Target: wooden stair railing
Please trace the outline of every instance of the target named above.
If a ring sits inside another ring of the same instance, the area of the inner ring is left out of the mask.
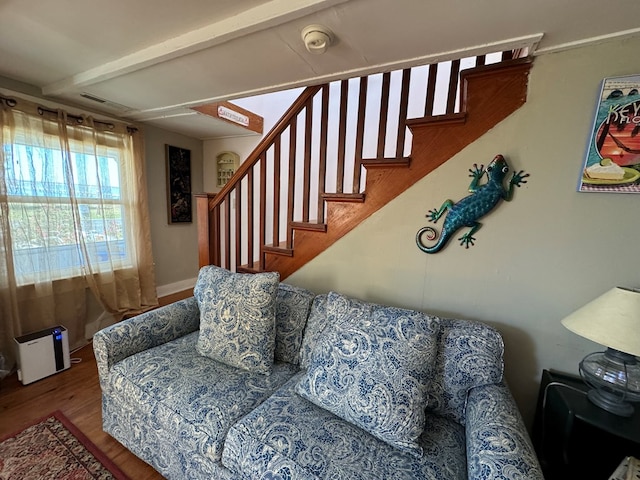
[[[461,72],[463,61],[469,66],[469,59],[452,61],[418,68],[380,74],[306,88],[218,194],[197,196],[200,266],[212,264],[241,272],[278,271],[285,278],[396,196],[477,138],[524,103],[530,62],[526,60],[511,60],[507,53],[500,63],[485,66],[484,55],[470,60],[472,69]],[[446,100],[438,100],[438,92]]]
[[[240,265],[242,230],[242,211],[243,187],[246,192],[246,210],[247,232],[253,232],[249,236],[246,232],[248,264],[254,264],[255,217],[254,213],[255,203],[255,169],[259,169],[261,191],[260,202],[260,237],[264,244],[265,234],[264,222],[266,197],[265,187],[266,183],[266,169],[260,167],[266,164],[266,155],[269,149],[275,145],[280,149],[282,132],[288,128],[295,130],[295,119],[313,96],[320,90],[321,86],[313,86],[305,89],[253,151],[218,194],[196,194],[198,229],[199,253],[199,266],[211,264],[221,266],[231,269]],[[235,227],[235,261],[232,263],[231,252],[231,209],[232,205],[236,206]]]

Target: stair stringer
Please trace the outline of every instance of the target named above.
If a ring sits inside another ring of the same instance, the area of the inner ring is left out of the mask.
[[[526,103],[528,79],[532,61],[526,59],[469,69],[461,74],[462,113],[432,118],[425,121],[419,119],[406,121],[413,134],[411,161],[408,168],[380,167],[369,169],[366,176],[365,199],[363,203],[327,201],[327,232],[318,231],[296,230],[294,234],[294,252],[292,257],[267,255],[265,270],[280,272],[280,278],[284,279],[308,262],[389,202],[425,176],[479,138]]]

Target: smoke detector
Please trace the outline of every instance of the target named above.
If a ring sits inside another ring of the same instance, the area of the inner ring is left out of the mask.
[[[313,54],[323,54],[333,42],[335,38],[334,34],[327,27],[320,25],[309,25],[302,30],[301,36],[307,50],[308,51]]]

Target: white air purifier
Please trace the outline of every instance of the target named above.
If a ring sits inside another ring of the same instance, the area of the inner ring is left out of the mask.
[[[63,326],[57,326],[14,338],[17,350],[18,379],[25,385],[70,368],[70,356],[67,329]]]

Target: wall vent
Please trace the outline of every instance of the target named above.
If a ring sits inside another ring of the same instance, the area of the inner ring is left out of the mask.
[[[118,114],[122,114],[126,112],[130,112],[132,109],[126,106],[106,99],[101,98],[92,94],[85,92],[81,92],[80,96],[88,100],[101,104],[102,106],[101,110],[112,112],[116,112]]]
[[[104,103],[108,102],[106,100],[88,93],[84,92],[80,94],[81,97],[100,103]]]

